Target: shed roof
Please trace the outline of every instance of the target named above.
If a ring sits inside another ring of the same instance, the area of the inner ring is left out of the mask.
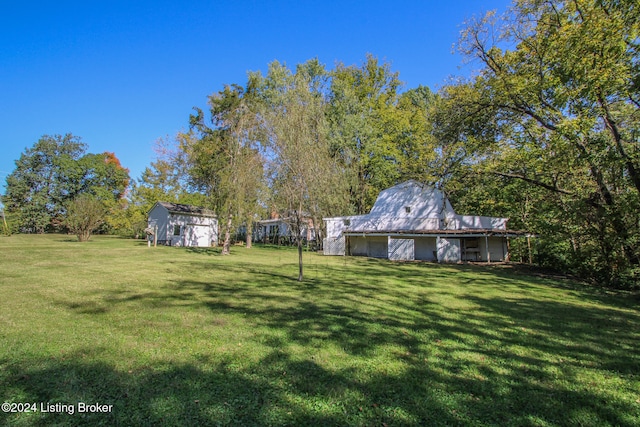
[[[164,207],[171,213],[189,215],[208,217],[216,217],[216,213],[211,210],[206,208],[183,204],[174,203],[166,202],[158,202],[156,203]]]

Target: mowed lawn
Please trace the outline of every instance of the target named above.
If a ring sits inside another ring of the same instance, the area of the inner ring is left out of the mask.
[[[84,244],[64,235],[0,237],[0,402],[73,405],[77,412],[0,413],[0,425],[150,425],[277,425],[397,426],[401,425],[640,426],[640,305],[636,297],[592,291],[574,283],[527,276],[503,267],[402,263],[360,258],[329,257],[305,252],[306,281],[297,283],[297,255],[294,250],[274,247],[234,248],[232,256],[222,257],[217,249],[147,248],[144,242],[99,236]],[[78,403],[112,405],[110,413],[77,413]]]

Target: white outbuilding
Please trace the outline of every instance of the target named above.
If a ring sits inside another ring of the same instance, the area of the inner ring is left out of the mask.
[[[148,217],[148,229],[155,231],[158,244],[174,246],[197,247],[204,247],[217,246],[218,240],[218,221],[214,212],[205,208],[182,204],[163,202],[157,202],[149,212]]]
[[[323,240],[324,255],[343,255],[364,256],[397,260],[422,260],[444,262],[477,261],[491,262],[509,260],[508,237],[523,236],[524,233],[507,229],[508,218],[460,215],[456,214],[449,201],[441,191],[427,186],[413,180],[409,180],[381,192],[369,214],[363,215],[324,218],[327,237]]]

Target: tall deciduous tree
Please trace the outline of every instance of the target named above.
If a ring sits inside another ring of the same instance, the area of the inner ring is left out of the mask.
[[[637,213],[640,209],[640,148],[638,142],[640,103],[639,34],[638,8],[629,1],[563,0],[521,0],[504,19],[498,20],[492,15],[470,23],[463,34],[461,49],[465,54],[480,61],[485,67],[473,82],[445,90],[451,135],[463,136],[472,143],[461,147],[475,155],[477,172],[491,174],[500,179],[517,180],[544,191],[547,199],[554,199],[553,212],[561,226],[559,231],[566,241],[571,241],[573,266],[600,280],[615,281],[625,277],[631,280],[639,271],[638,228]],[[538,211],[537,216],[542,219],[546,213]]]
[[[430,130],[427,112],[435,96],[424,85],[401,94],[402,85],[398,73],[393,71],[389,63],[381,63],[373,55],[369,55],[361,66],[338,65],[330,74],[331,82],[327,92],[328,106],[326,114],[329,126],[329,137],[334,157],[339,160],[347,172],[353,211],[360,214],[367,213],[371,208],[379,192],[401,181],[412,178],[424,181],[434,181],[431,171],[434,158],[434,142]]]
[[[78,161],[82,175],[79,193],[88,193],[105,202],[110,203],[118,200],[124,197],[126,189],[128,188],[130,179],[128,169],[124,168],[113,152],[106,152],[98,154],[87,154]]]
[[[129,182],[128,170],[122,167],[114,153],[84,154],[86,146],[77,136],[67,135],[44,136],[31,148],[26,150],[16,163],[16,168],[7,179],[7,194],[4,199],[10,213],[15,214],[22,230],[41,233],[50,228],[55,228],[60,225],[66,211],[66,204],[80,194],[90,194],[99,199],[109,206],[114,206],[124,195]]]
[[[327,115],[330,132],[329,136],[334,154],[342,163],[349,173],[350,193],[355,212],[361,214],[369,211],[379,191],[395,183],[399,178],[399,171],[397,165],[400,155],[399,146],[396,139],[398,126],[402,126],[403,121],[398,119],[396,106],[401,84],[397,73],[392,71],[389,64],[380,64],[374,56],[368,55],[366,61],[360,66],[345,66],[340,63],[331,74],[331,83],[329,94]]]
[[[64,202],[75,195],[75,187],[64,178],[71,174],[67,166],[77,161],[82,155],[86,147],[79,138],[69,134],[63,135],[43,136],[32,147],[27,149],[16,162],[16,168],[7,178],[7,191],[3,199],[7,210],[17,216],[22,230],[31,232],[42,233],[50,226],[53,219],[61,216],[64,212]]]
[[[199,109],[190,119],[192,131],[183,137],[182,149],[186,156],[189,175],[196,186],[206,191],[213,203],[223,225],[224,233],[222,255],[229,254],[231,239],[234,230],[243,220],[248,231],[251,226],[251,220],[258,207],[258,195],[263,177],[263,162],[258,145],[259,117],[256,113],[253,101],[240,85],[231,85],[209,97],[211,125],[207,123],[203,112]]]
[[[316,60],[312,60],[299,66],[294,74],[283,65],[276,62],[270,64],[268,73],[258,85],[265,107],[263,112],[268,132],[269,177],[273,204],[279,208],[281,217],[286,218],[292,230],[298,251],[299,265],[298,281],[303,281],[303,230],[309,226],[308,218],[313,218],[318,229],[321,218],[339,206],[344,206],[346,191],[343,169],[335,159],[331,157],[330,144],[327,136],[326,105],[324,94],[325,68]],[[254,75],[254,82],[260,80]]]

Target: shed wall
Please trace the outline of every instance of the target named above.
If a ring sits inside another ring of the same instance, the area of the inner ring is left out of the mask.
[[[157,226],[157,240],[161,242],[168,240],[167,236],[169,223],[169,214],[168,210],[164,207],[157,204],[152,209],[149,213],[148,218],[148,226],[152,228],[152,227]]]
[[[492,262],[505,261],[507,254],[507,248],[506,239],[502,237],[488,237],[488,242],[490,257],[490,261]],[[479,242],[480,253],[482,261],[488,261],[485,239],[480,237]]]

